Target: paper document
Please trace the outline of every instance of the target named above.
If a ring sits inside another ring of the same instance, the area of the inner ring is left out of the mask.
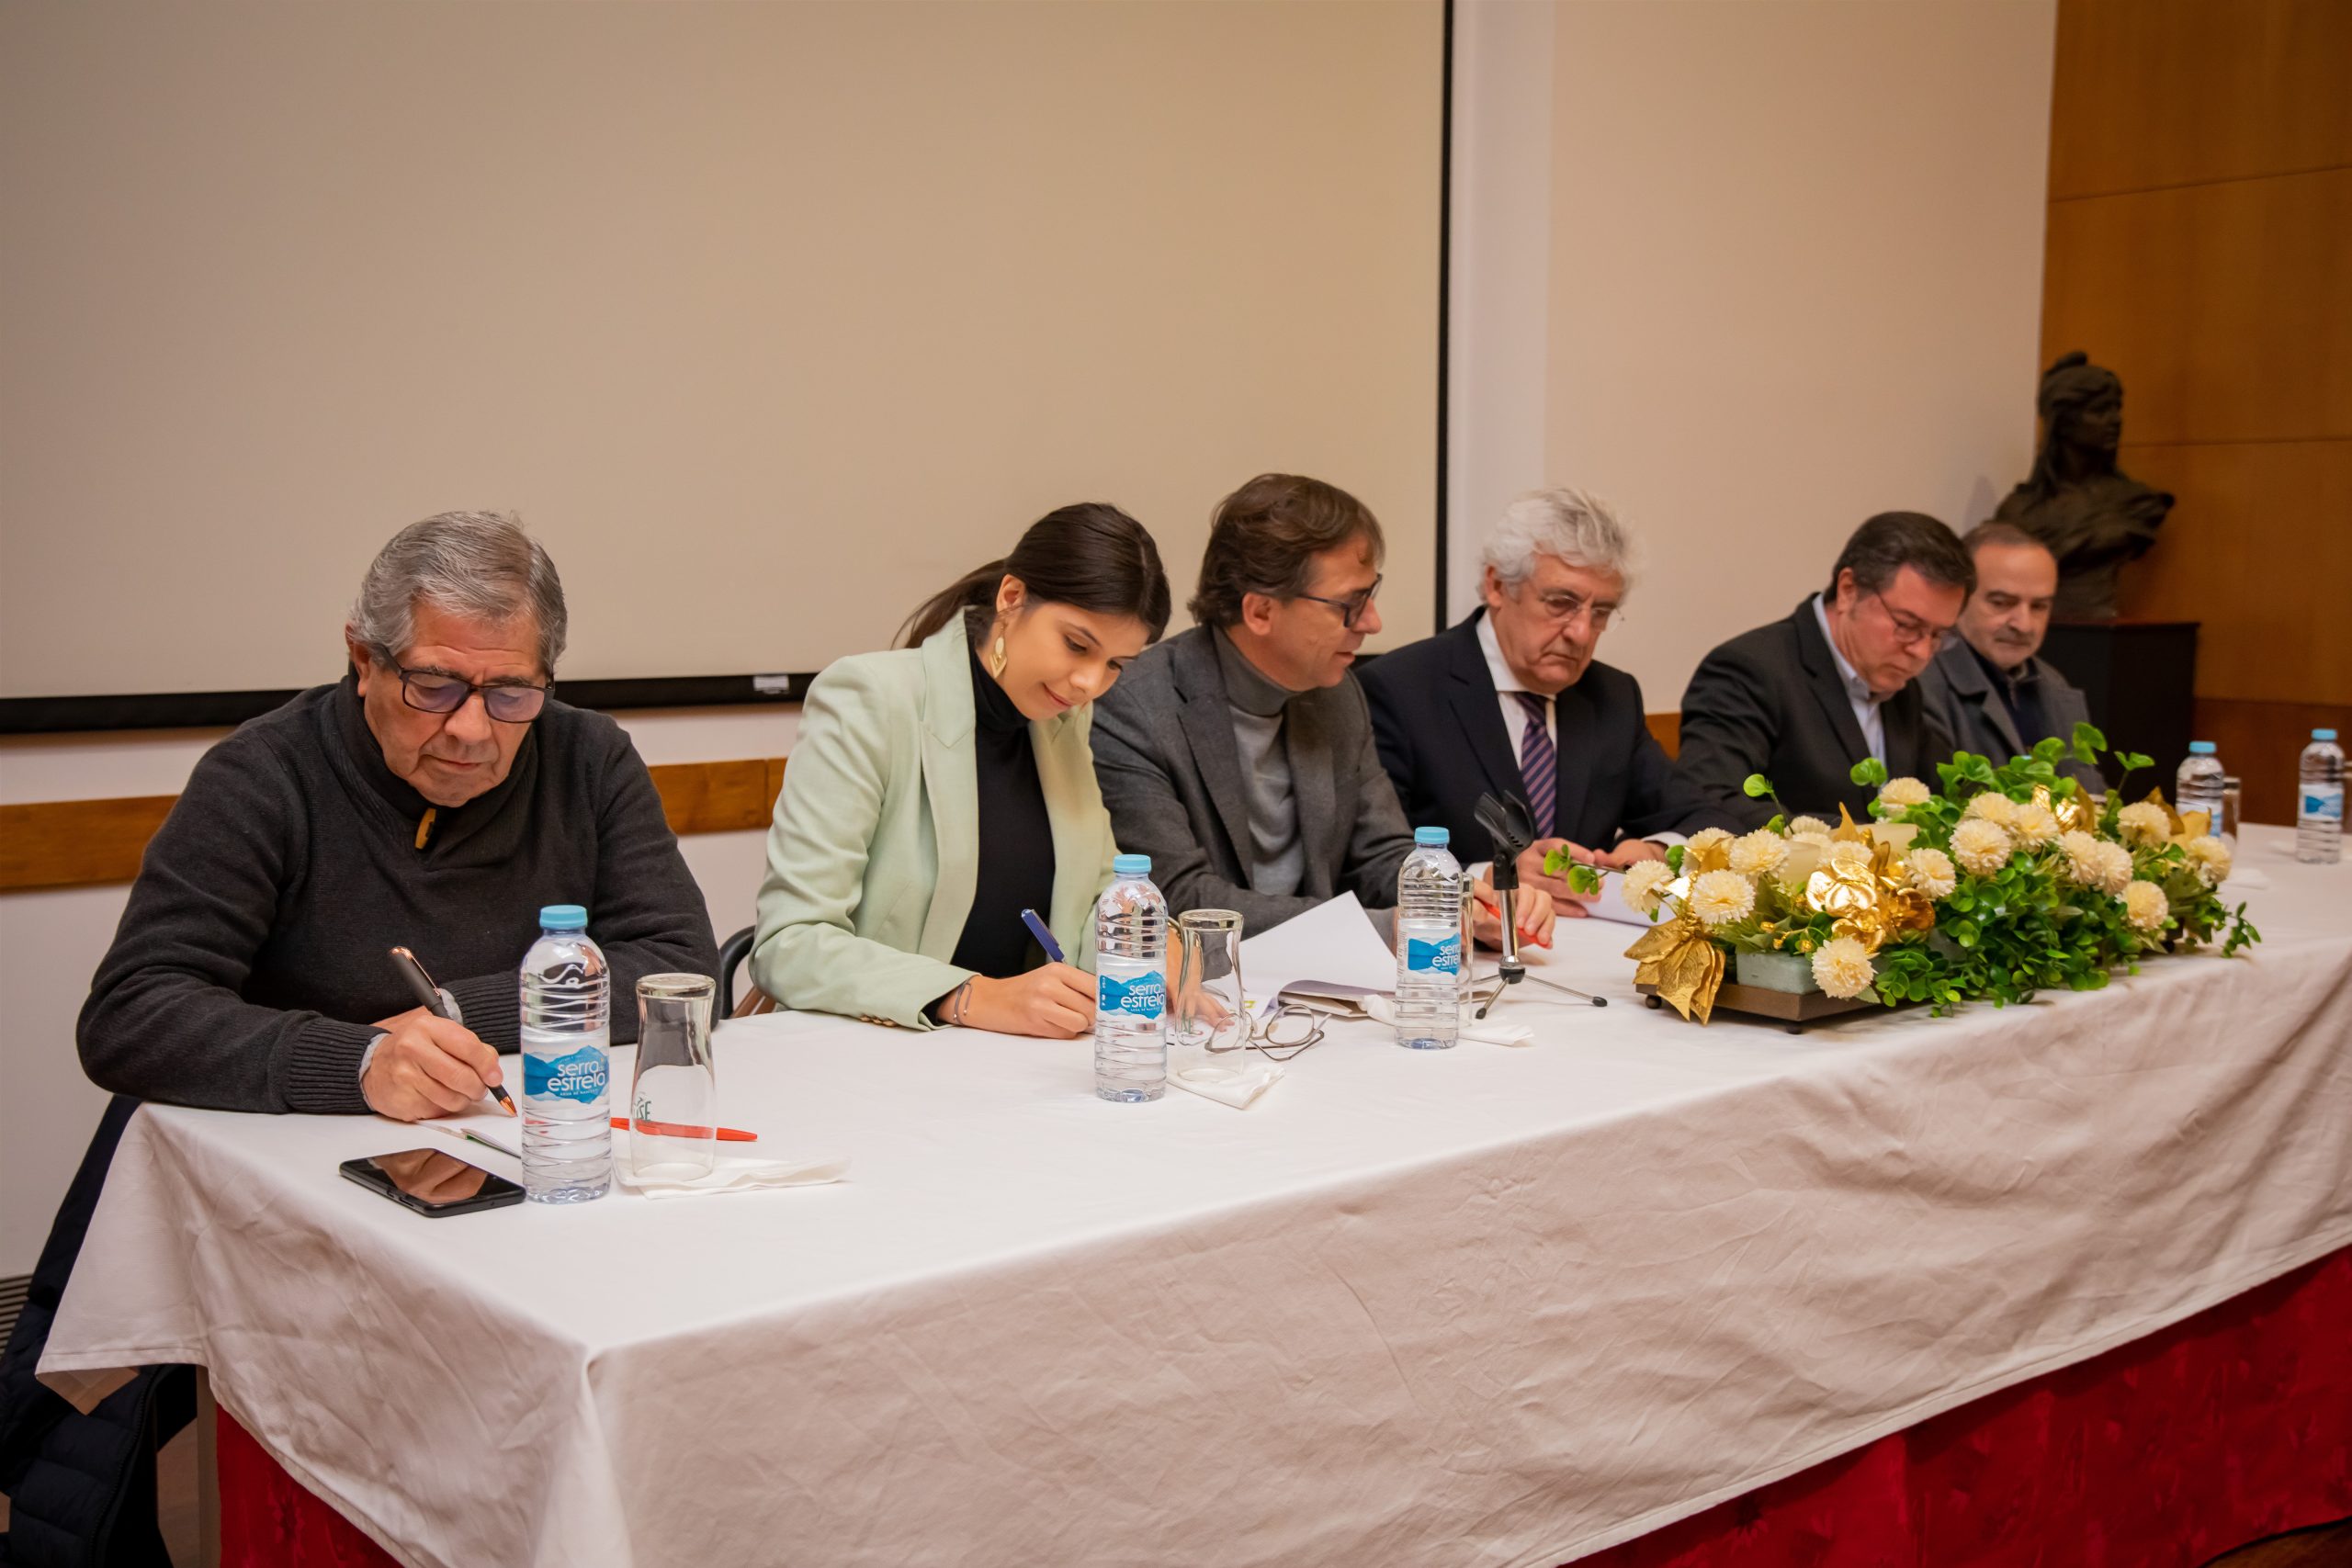
[[[1624,901],[1623,895],[1624,881],[1623,875],[1612,874],[1603,877],[1598,898],[1587,907],[1592,918],[1646,927],[1653,923],[1648,917],[1637,912]]]
[[[1271,998],[1292,980],[1315,980],[1363,986],[1385,991],[1394,987],[1396,962],[1353,893],[1339,896],[1261,934],[1245,936],[1241,948],[1240,969],[1247,992],[1253,997]]]

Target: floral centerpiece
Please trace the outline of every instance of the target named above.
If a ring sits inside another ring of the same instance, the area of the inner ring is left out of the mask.
[[[2218,938],[2223,956],[2260,939],[2239,905],[2231,909],[2219,891],[2231,872],[2231,851],[2200,812],[2177,813],[2157,792],[2126,805],[2121,785],[2099,801],[2055,767],[2067,755],[2094,765],[2107,743],[2097,728],[2078,724],[2071,745],[2052,738],[2003,766],[1965,751],[1938,768],[1940,791],[1915,778],[1891,778],[1876,759],[1855,764],[1853,781],[1878,790],[1867,824],[1781,815],[1745,836],[1711,829],[1623,874],[1623,897],[1655,923],[1625,954],[1638,963],[1637,977],[1684,1015],[1707,1021],[1729,965],[1745,953],[1778,963],[1829,997],[1928,1005],[1939,1015],[1965,1000],[2023,1001],[2044,988],[2098,989],[2148,953],[2188,951]],[[1546,871],[1590,892],[1598,877],[1555,853]],[[1751,774],[1746,793],[1780,804],[1768,779]],[[2125,773],[2151,765],[2144,754],[2118,753]]]

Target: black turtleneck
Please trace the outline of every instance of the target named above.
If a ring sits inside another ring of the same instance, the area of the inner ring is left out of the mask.
[[[613,1040],[635,1039],[637,978],[663,970],[715,974],[717,953],[702,898],[684,863],[646,769],[621,729],[608,717],[550,701],[520,746],[506,780],[462,807],[434,809],[387,768],[349,677],[254,720],[208,751],[147,851],[113,945],[100,964],[77,1032],[85,1070],[104,1089],[167,1102],[254,1111],[364,1111],[358,1067],[377,1021],[414,1006],[387,954],[391,944],[409,945],[461,1006],[468,1027],[499,1050],[515,1050],[519,1034],[517,969],[547,903],[582,903],[610,964]]]
[[[1053,842],[1029,722],[997,681],[981,666],[976,648],[969,654],[976,713],[975,743],[978,816],[978,873],[972,906],[950,962],[990,978],[1004,978],[1034,968],[1044,957],[1020,917],[1026,908],[1049,919],[1056,864]]]

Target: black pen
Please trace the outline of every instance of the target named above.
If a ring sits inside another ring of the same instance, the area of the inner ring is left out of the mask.
[[[422,1006],[437,1017],[448,1020],[450,1016],[438,989],[412,951],[402,946],[393,946],[389,950],[397,967]],[[516,1116],[518,1111],[502,1085],[487,1085],[490,1093],[509,1116]]]

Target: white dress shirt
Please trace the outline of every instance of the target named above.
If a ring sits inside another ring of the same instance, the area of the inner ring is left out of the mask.
[[[1883,763],[1885,760],[1885,743],[1881,708],[1884,699],[1877,696],[1841,653],[1828,623],[1822,596],[1816,592],[1813,604],[1824,637],[1828,645],[1870,755]]]

